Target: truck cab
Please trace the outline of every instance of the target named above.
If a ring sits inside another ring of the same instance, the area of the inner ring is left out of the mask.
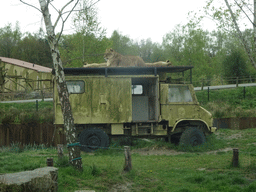
[[[94,68],[68,68],[64,69],[67,86],[69,94],[69,98],[80,144],[85,147],[81,147],[82,150],[89,151],[99,147],[107,147],[109,143],[109,137],[127,136],[134,137],[151,137],[149,138],[163,137],[169,141],[176,141],[183,145],[199,145],[205,142],[205,136],[213,133],[216,129],[213,125],[213,119],[210,113],[199,105],[192,83],[192,70],[193,66],[169,66],[167,67],[116,67]],[[55,124],[63,124],[63,118],[57,91],[56,82],[54,85],[54,100]],[[190,72],[190,82],[186,84],[183,77],[185,72]],[[172,77],[178,74],[182,74],[182,78],[176,79]]]

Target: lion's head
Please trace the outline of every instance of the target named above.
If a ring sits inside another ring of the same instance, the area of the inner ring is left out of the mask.
[[[108,49],[107,48],[104,54],[104,58],[106,61],[114,57],[114,56],[116,52],[111,48]]]

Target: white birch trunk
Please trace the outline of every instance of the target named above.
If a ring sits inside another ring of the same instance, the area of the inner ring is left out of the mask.
[[[55,75],[58,93],[61,104],[62,114],[63,112],[64,124],[64,128],[66,131],[66,139],[68,144],[75,143],[76,141],[76,133],[75,135],[76,130],[69,100],[69,94],[68,92],[64,74],[63,67],[58,48],[58,44],[54,30],[54,28],[52,24],[48,7],[47,2],[46,0],[39,0],[40,5],[41,9],[44,19],[50,47],[52,55],[53,62],[53,66],[55,71]],[[82,169],[82,163],[81,159],[76,160],[72,161],[74,159],[81,157],[80,154],[80,149],[77,145],[73,147],[69,147],[69,158],[71,162],[72,165],[78,169]]]

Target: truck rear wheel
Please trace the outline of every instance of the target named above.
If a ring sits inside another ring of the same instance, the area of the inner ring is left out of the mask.
[[[109,138],[108,136],[103,130],[95,128],[96,129],[87,129],[83,130],[79,137],[79,142],[80,140],[81,147],[80,147],[82,151],[90,152],[96,150],[100,148],[105,148],[109,146]]]
[[[197,128],[189,127],[191,128],[187,128],[182,134],[180,138],[180,140],[179,144],[185,146],[195,146],[200,145],[206,142],[206,140],[205,136],[203,132]]]

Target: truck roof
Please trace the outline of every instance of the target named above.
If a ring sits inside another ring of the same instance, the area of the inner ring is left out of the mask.
[[[155,76],[160,73],[175,73],[182,72],[193,69],[193,66],[171,66],[155,67],[151,67],[153,66],[147,67],[148,66],[144,67],[100,67],[94,68],[96,67],[78,68],[64,68],[64,73],[67,75],[81,75],[85,74],[102,75],[108,76],[109,75],[155,75]],[[54,75],[54,70],[53,73]]]

